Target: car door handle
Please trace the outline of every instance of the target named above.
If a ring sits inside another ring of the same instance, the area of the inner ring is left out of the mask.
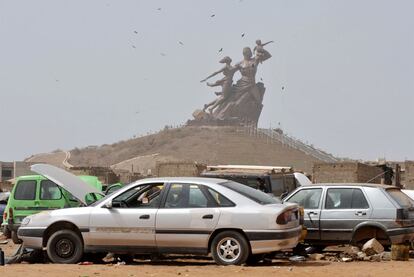
[[[318,215],[318,213],[316,212],[311,211],[306,214],[310,215]]]
[[[213,215],[211,214],[207,214],[209,215],[205,215],[201,218],[204,219],[213,219]]]
[[[141,219],[149,219],[150,217],[150,215],[149,215],[145,214],[147,215],[142,215],[138,218]]]
[[[366,215],[366,212],[359,211],[354,214],[358,216]]]

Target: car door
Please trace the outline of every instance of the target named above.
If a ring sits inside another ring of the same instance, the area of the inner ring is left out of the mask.
[[[296,203],[304,208],[304,225],[307,229],[307,233],[306,240],[320,240],[320,220],[321,198],[323,189],[319,187],[320,188],[309,188],[301,189],[296,192],[290,196],[284,201],[289,202]]]
[[[112,199],[112,207],[105,205],[101,207],[97,207],[91,212],[90,221],[89,243],[92,248],[105,248],[108,252],[112,248],[124,251],[129,250],[136,253],[154,251],[155,247],[155,221],[157,210],[161,201],[164,185],[163,183],[148,183],[135,186]]]
[[[326,193],[325,202],[320,216],[321,239],[327,241],[351,241],[354,227],[360,223],[370,218],[371,210],[365,195],[361,188],[339,187],[341,188],[328,188]]]
[[[156,244],[160,252],[189,252],[193,253],[198,252],[206,252],[208,245],[209,236],[217,224],[220,214],[220,210],[203,185],[178,183],[171,183],[165,198],[165,204],[158,210],[156,220]]]

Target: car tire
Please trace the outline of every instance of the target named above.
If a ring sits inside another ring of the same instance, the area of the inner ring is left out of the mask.
[[[53,263],[66,264],[72,264],[76,263],[80,261],[83,255],[83,243],[81,239],[78,234],[73,231],[69,230],[61,230],[52,234],[49,239],[47,243],[47,253],[49,258]]]
[[[11,238],[14,244],[21,244],[22,242],[22,240],[18,238],[17,233],[17,231],[11,231]]]
[[[210,250],[213,258],[216,263],[220,265],[240,265],[246,262],[250,254],[249,245],[245,237],[241,234],[235,231],[224,231],[217,234],[212,241]]]

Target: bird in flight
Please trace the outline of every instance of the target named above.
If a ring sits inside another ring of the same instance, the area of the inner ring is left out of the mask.
[[[159,11],[163,10],[162,9],[161,7],[156,9]]]
[[[245,35],[245,33],[242,33],[241,35],[242,39]]]
[[[220,48],[218,52],[222,52],[223,48]]]
[[[180,46],[181,45],[183,45],[185,44],[181,41],[179,41]]]
[[[134,32],[135,34],[139,34],[138,33],[135,29]]]
[[[280,88],[283,90],[286,88],[283,86]]]
[[[215,14],[213,14],[210,16],[211,18],[215,17]]]
[[[134,45],[132,45],[132,48],[136,49],[136,46]]]
[[[166,54],[164,53],[160,53],[161,56],[166,56]]]

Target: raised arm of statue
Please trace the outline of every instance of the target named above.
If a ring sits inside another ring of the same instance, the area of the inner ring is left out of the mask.
[[[204,79],[199,82],[204,82],[213,77],[221,73],[225,70],[226,67],[223,67],[222,69],[213,73]]]
[[[262,62],[272,57],[272,56],[267,50],[263,49],[262,48],[261,55],[256,55],[255,57],[256,63]]]

